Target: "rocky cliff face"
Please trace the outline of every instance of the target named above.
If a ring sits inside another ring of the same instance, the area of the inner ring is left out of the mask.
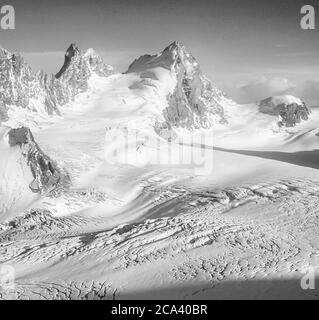
[[[8,116],[7,112],[9,106],[14,106],[32,111],[44,112],[50,115],[59,112],[54,96],[51,96],[49,88],[52,86],[50,76],[45,75],[42,73],[34,74],[29,66],[25,62],[21,56],[11,53],[4,49],[0,49],[0,99],[1,103],[0,110],[0,122],[6,120]]]
[[[29,186],[33,193],[37,193],[52,192],[69,185],[70,181],[69,176],[59,168],[56,163],[52,160],[40,149],[33,136],[29,128],[21,127],[22,128],[11,129],[8,133],[8,139],[10,147],[20,147],[23,156],[32,173],[34,179]]]
[[[172,66],[176,74],[177,83],[174,92],[168,98],[168,107],[165,111],[165,118],[174,126],[179,126],[189,128],[211,128],[215,122],[225,122],[224,110],[221,103],[224,98],[223,93],[216,88],[212,84],[202,73],[199,65],[195,58],[190,53],[186,51],[185,47],[175,42],[164,50],[162,54],[167,55],[171,55],[174,62]]]
[[[6,121],[8,117],[8,110],[10,106],[26,109],[50,115],[55,114],[59,114],[59,106],[63,105],[73,100],[75,95],[88,89],[88,81],[92,74],[96,74],[100,76],[107,76],[113,73],[113,68],[103,63],[102,59],[90,48],[85,54],[79,50],[73,43],[68,49],[65,56],[65,63],[57,75],[46,74],[42,71],[34,74],[22,57],[16,54],[11,53],[4,49],[0,48],[0,123]]]
[[[61,98],[60,104],[64,104],[74,99],[75,95],[81,92],[85,92],[88,88],[88,81],[92,74],[95,74],[102,77],[106,77],[114,73],[114,69],[110,66],[105,64],[101,58],[97,55],[93,49],[89,49],[85,52],[80,51],[78,47],[74,44],[71,44],[67,50],[65,56],[65,60],[63,65],[59,72],[54,77],[59,80],[56,83],[56,90]]]
[[[270,97],[261,101],[258,103],[260,112],[280,117],[278,124],[279,126],[290,127],[294,126],[302,121],[308,120],[309,116],[311,112],[310,108],[308,108],[304,102],[297,98],[289,95],[282,96],[278,96]]]
[[[212,85],[212,84],[202,73],[199,65],[195,58],[189,53],[183,45],[176,41],[164,49],[162,53],[153,56],[149,55],[142,56],[134,61],[129,67],[127,73],[132,72],[139,72],[148,68],[161,67],[170,70],[173,74],[176,80],[176,84],[172,93],[167,96],[168,106],[164,111],[164,116],[167,122],[174,127],[182,127],[190,129],[205,128],[211,128],[213,124],[218,122],[225,123],[226,119],[224,112],[223,105],[227,100],[222,92]]]

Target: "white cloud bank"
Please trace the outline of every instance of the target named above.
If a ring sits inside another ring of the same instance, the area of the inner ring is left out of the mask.
[[[250,103],[258,101],[269,97],[275,95],[283,94],[290,90],[294,90],[295,85],[286,78],[281,78],[277,77],[269,78],[263,77],[256,80],[251,81],[244,85],[238,86],[231,88],[227,88],[226,91],[229,95],[232,98],[239,103]]]
[[[315,81],[309,80],[304,82],[295,89],[292,93],[293,94],[299,97],[303,100],[310,106],[319,106],[319,81]]]
[[[270,78],[262,77],[262,78],[255,80],[243,85],[224,88],[229,97],[239,103],[253,103],[269,97],[271,96],[285,94],[291,94],[296,96],[305,101],[307,105],[312,106],[319,106],[319,81],[315,81],[309,80],[296,85],[286,78],[282,77],[274,77]]]

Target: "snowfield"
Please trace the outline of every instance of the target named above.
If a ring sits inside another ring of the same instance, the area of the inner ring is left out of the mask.
[[[309,119],[289,129],[277,126],[278,117],[258,112],[258,105],[239,105],[225,98],[222,102],[227,123],[216,123],[213,127],[194,130],[174,128],[177,140],[169,141],[154,132],[154,123],[164,122],[163,111],[167,106],[167,95],[173,92],[176,80],[169,68],[160,67],[151,59],[146,70],[138,66],[130,73],[112,75],[106,78],[95,76],[90,78],[88,91],[77,95],[75,101],[64,106],[60,116],[35,120],[24,116],[12,118],[1,127],[0,154],[0,265],[13,267],[15,272],[15,292],[0,291],[0,299],[162,299],[294,298],[303,299],[318,299],[319,290],[302,290],[300,283],[302,276],[312,267],[319,267],[319,192],[318,111],[313,110]],[[30,127],[41,149],[67,171],[71,179],[71,186],[58,195],[32,193],[29,186],[33,178],[29,167],[21,155],[20,146],[10,147],[5,137],[9,127],[22,125]]]

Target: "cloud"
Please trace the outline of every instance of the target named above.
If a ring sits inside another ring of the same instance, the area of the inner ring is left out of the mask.
[[[258,101],[274,95],[284,94],[294,89],[295,85],[286,78],[276,77],[269,78],[263,77],[256,80],[251,81],[244,85],[226,88],[226,91],[230,97],[239,103],[250,103]]]
[[[319,81],[311,80],[306,80],[301,82],[296,85],[291,82],[288,78],[280,77],[274,77],[270,78],[262,77],[262,78],[248,82],[247,84],[237,86],[235,85],[227,86],[223,88],[230,98],[239,103],[253,103],[271,96],[285,94],[290,94],[300,98],[309,106],[319,106]]]
[[[307,105],[312,106],[319,106],[319,81],[318,81],[309,80],[302,83],[291,92],[293,94],[301,98]]]

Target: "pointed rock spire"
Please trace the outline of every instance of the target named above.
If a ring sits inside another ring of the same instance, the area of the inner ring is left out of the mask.
[[[75,43],[72,43],[68,48],[66,51],[65,56],[65,60],[63,65],[59,72],[54,76],[58,79],[59,79],[66,70],[67,70],[71,63],[73,57],[78,54],[80,53],[79,49]]]

